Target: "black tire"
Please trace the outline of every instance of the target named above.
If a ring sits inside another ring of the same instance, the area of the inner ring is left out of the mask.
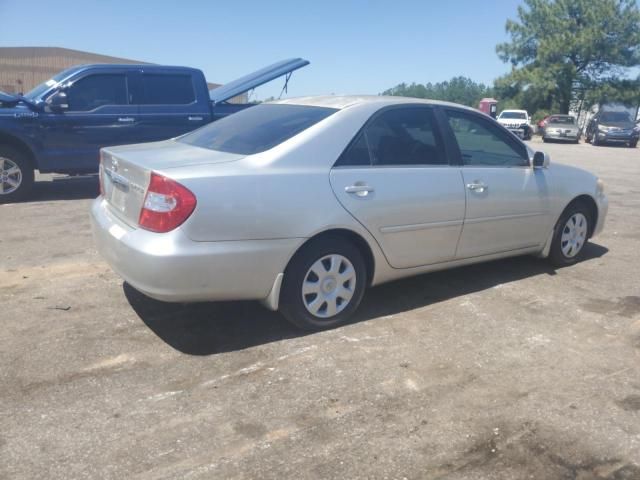
[[[556,225],[549,255],[549,259],[553,266],[560,267],[576,264],[582,258],[585,247],[588,242],[589,236],[593,228],[592,224],[593,220],[589,208],[580,202],[576,202],[569,205],[561,215]],[[583,242],[578,248],[578,252],[570,256],[566,255],[563,251],[563,247],[562,236],[569,221],[575,214],[582,214],[585,218],[587,223],[586,228],[586,235]]]
[[[34,181],[34,172],[33,167],[27,155],[21,151],[13,147],[0,145],[0,160],[7,160],[0,163],[0,193],[0,204],[21,201],[29,197],[32,190]],[[19,184],[16,189],[6,181],[10,179],[16,182],[16,172],[12,175],[7,175],[9,161],[12,165],[10,167],[19,169]],[[13,190],[8,193],[3,193],[9,189]]]
[[[595,134],[591,140],[591,145],[594,146],[600,146],[600,144],[597,138],[597,134]]]
[[[543,143],[548,143],[549,141],[547,138],[543,137]]]
[[[637,139],[635,140],[631,142],[630,141],[629,147],[632,148],[636,148],[638,143],[638,140]]]
[[[347,322],[358,307],[363,297],[367,282],[367,271],[365,261],[361,252],[356,246],[347,240],[337,237],[321,237],[306,245],[293,257],[285,271],[280,299],[280,310],[287,320],[299,328],[308,331],[316,331],[333,328]],[[303,284],[313,264],[329,255],[338,255],[347,259],[351,264],[355,272],[355,278],[352,297],[346,305],[336,315],[326,318],[322,318],[311,313],[305,305],[305,299],[310,302],[315,299],[314,294],[310,294],[303,298],[302,292]]]

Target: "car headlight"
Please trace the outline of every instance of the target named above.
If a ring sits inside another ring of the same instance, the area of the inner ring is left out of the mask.
[[[604,183],[600,178],[597,179],[596,188],[596,195],[600,197],[604,196],[604,192],[605,188]]]
[[[598,125],[598,130],[603,132],[607,132],[611,130],[612,130],[613,127],[606,126],[602,125]]]

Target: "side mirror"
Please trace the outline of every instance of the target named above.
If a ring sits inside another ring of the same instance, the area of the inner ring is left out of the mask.
[[[49,96],[46,102],[46,106],[50,108],[50,110],[54,111],[58,111],[58,112],[66,110],[69,108],[68,102],[67,95],[64,91],[58,91]]]
[[[546,168],[549,166],[550,160],[549,156],[543,152],[539,151],[534,152],[533,161],[533,167],[536,168]]]

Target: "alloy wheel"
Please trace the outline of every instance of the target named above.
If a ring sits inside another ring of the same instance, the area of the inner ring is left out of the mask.
[[[18,165],[13,161],[4,157],[0,157],[0,195],[7,195],[16,191],[20,186],[22,182],[22,172]]]

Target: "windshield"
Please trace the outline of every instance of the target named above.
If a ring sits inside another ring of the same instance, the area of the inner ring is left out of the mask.
[[[553,116],[549,118],[548,123],[559,124],[563,124],[574,125],[575,123],[575,118],[571,116]]]
[[[600,121],[604,123],[609,122],[631,122],[631,118],[628,112],[606,112],[601,115]]]
[[[241,111],[223,118],[206,126],[180,137],[177,141],[204,148],[225,152],[248,155],[265,151],[274,147],[312,126],[338,110],[320,107],[274,104],[261,104]]]
[[[55,85],[65,78],[75,69],[71,68],[62,71],[50,79],[40,84],[30,91],[23,95],[26,98],[30,100],[34,100]]]
[[[499,118],[504,119],[522,119],[526,120],[527,117],[525,112],[508,112],[506,111],[501,113]]]

